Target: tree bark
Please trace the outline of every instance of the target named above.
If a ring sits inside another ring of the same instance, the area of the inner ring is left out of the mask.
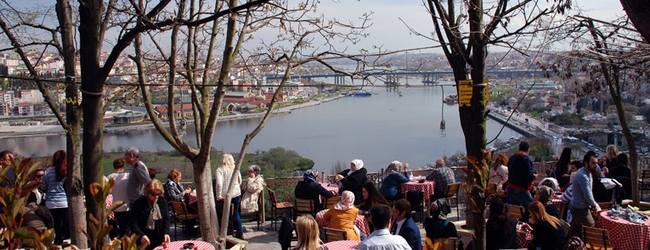
[[[650,20],[648,20],[648,16],[650,16],[650,3],[646,0],[620,0],[621,3],[627,15],[630,19],[637,30],[643,37],[646,43],[650,43]]]
[[[64,61],[64,70],[66,82],[66,121],[68,129],[66,132],[66,145],[68,169],[65,183],[65,187],[68,199],[69,215],[70,231],[71,239],[73,244],[82,249],[88,248],[88,240],[85,233],[86,229],[86,209],[83,200],[83,187],[81,179],[81,149],[80,140],[81,116],[79,104],[80,102],[79,90],[75,82],[76,77],[75,66],[75,54],[71,5],[68,0],[58,0],[56,6],[56,11],[60,29],[63,61]]]
[[[198,206],[198,211],[201,236],[203,240],[214,245],[218,245],[217,239],[218,227],[216,209],[216,204],[213,191],[211,167],[210,162],[210,154],[205,155],[198,155],[193,161],[194,182],[196,183],[196,187]]]
[[[100,181],[101,159],[103,155],[103,102],[102,98],[103,94],[103,86],[105,78],[100,75],[100,63],[101,41],[99,41],[101,25],[101,19],[103,8],[103,0],[88,0],[79,2],[79,16],[80,20],[79,27],[80,51],[81,84],[83,115],[83,164],[84,168],[83,175],[83,182],[85,191],[86,207],[88,212],[88,216],[92,215],[96,218],[100,217],[98,205],[93,198],[89,189],[91,184]],[[104,239],[96,239],[101,242]]]

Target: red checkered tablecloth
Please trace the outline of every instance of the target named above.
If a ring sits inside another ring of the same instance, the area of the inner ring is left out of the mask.
[[[518,223],[520,224],[517,224],[517,231],[516,229],[517,235],[517,243],[519,247],[523,248],[527,248],[529,243],[533,238],[532,232],[527,230],[525,230],[521,227],[525,224]]]
[[[600,219],[598,221],[599,226],[608,230],[610,241],[615,249],[624,250],[648,249],[650,238],[650,220],[648,220],[643,224],[635,224],[620,218],[615,220],[611,218],[607,215],[607,211],[601,211],[599,214]]]
[[[326,249],[337,250],[348,250],[357,249],[357,248],[360,243],[360,241],[345,240],[346,241],[335,241],[327,243],[324,245],[328,248]]]
[[[405,193],[409,191],[418,191],[423,192],[425,204],[429,204],[429,198],[433,193],[434,195],[435,186],[435,182],[433,181],[428,181],[428,180],[422,183],[421,183],[414,181],[407,182],[402,184],[401,186],[401,190],[404,194]]]
[[[338,193],[339,188],[338,185],[334,184],[326,183],[321,182],[320,185],[324,188],[329,191],[333,191],[337,193]]]
[[[354,224],[358,227],[361,232],[367,235],[371,234],[370,233],[369,225],[367,220],[365,216],[360,214],[359,214],[355,220]],[[330,209],[326,209],[319,211],[316,215],[316,220],[318,224],[324,227],[327,226],[324,220],[324,217],[325,213]]]
[[[166,248],[163,248],[163,246],[159,246],[155,248],[155,250],[159,250],[166,249],[175,250],[182,249],[183,246],[187,243],[193,243],[195,247],[194,249],[203,250],[215,250],[214,246],[207,242],[195,240],[185,240],[181,241],[176,241],[170,242],[168,243]]]

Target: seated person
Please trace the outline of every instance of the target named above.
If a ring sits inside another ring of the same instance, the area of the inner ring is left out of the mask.
[[[370,209],[370,222],[374,227],[374,231],[363,241],[362,241],[358,247],[359,250],[410,250],[411,248],[404,238],[400,236],[390,234],[388,228],[391,223],[391,211],[389,207],[384,205],[379,205]]]
[[[401,184],[405,183],[409,181],[408,177],[401,173],[402,169],[402,163],[398,161],[392,161],[388,166],[385,172],[385,176],[383,179],[382,184],[380,188],[381,193],[386,199],[390,201],[394,201],[400,198],[401,190]]]
[[[49,210],[45,207],[36,203],[38,198],[36,193],[32,192],[28,195],[26,202],[26,206],[22,208],[23,213],[22,221],[23,225],[27,227],[32,228],[40,232],[53,228],[53,218]]]
[[[454,183],[455,183],[455,175],[452,169],[445,165],[445,161],[442,159],[438,159],[435,164],[435,166],[430,174],[426,178],[427,180],[431,180],[435,181],[434,195],[434,199],[444,198],[447,194],[448,185]]]
[[[423,224],[424,228],[426,232],[426,237],[431,240],[453,237],[458,237],[457,231],[454,224],[447,220],[447,214],[449,214],[451,210],[446,201],[446,200],[441,198],[432,202],[429,209],[430,216],[426,218]]]
[[[341,200],[335,205],[333,209],[329,209],[324,216],[324,220],[327,227],[346,231],[347,240],[360,240],[360,235],[358,231],[355,227],[354,223],[359,213],[359,209],[354,206],[354,201],[355,197],[353,193],[349,191],[343,191],[341,196]]]
[[[336,179],[341,185],[339,192],[346,191],[351,191],[355,196],[355,205],[359,205],[364,202],[362,195],[362,185],[367,182],[367,170],[363,167],[364,165],[362,160],[358,159],[355,159],[350,162],[350,168],[343,171],[336,175]]]
[[[292,250],[326,250],[327,248],[321,245],[321,241],[319,237],[319,228],[317,223],[313,217],[309,215],[303,215],[296,218],[295,228],[297,240],[297,246]]]
[[[172,169],[168,174],[168,179],[163,186],[164,188],[164,193],[166,201],[169,202],[173,201],[184,202],[189,214],[196,214],[198,210],[198,203],[189,203],[189,196],[192,191],[190,188],[184,188],[180,182],[182,178],[182,173],[176,169]]]
[[[540,186],[535,194],[535,200],[538,201],[544,205],[547,213],[558,218],[560,218],[560,212],[555,206],[552,202],[552,197],[554,196],[554,192],[550,187],[544,186]]]
[[[331,192],[326,189],[320,185],[317,181],[317,171],[307,170],[303,175],[303,180],[298,182],[295,188],[295,197],[299,199],[309,199],[314,201],[315,211],[319,211],[323,209],[323,204],[321,204],[320,196],[328,198],[335,196],[336,194],[335,192]]]
[[[486,249],[489,250],[510,249],[514,249],[518,248],[517,241],[517,234],[516,229],[517,221],[509,219],[505,213],[504,207],[505,207],[503,200],[499,198],[496,198],[491,201],[489,209],[489,216],[485,226],[486,242]]]
[[[410,245],[411,249],[416,250],[422,250],[422,242],[419,228],[411,216],[411,206],[409,202],[405,199],[400,199],[393,203],[392,212],[393,220],[394,222],[391,228],[391,234],[396,235],[402,236]]]
[[[538,187],[542,186],[546,186],[551,188],[553,191],[554,192],[560,192],[561,190],[560,186],[557,180],[558,179],[556,179],[552,177],[547,177],[543,179],[542,179],[539,184]]]
[[[533,235],[533,239],[529,245],[529,249],[541,249],[546,250],[561,249],[564,244],[568,230],[568,224],[563,228],[561,220],[546,213],[544,206],[541,202],[535,201],[528,206],[528,210],[530,213],[529,220],[529,224],[532,225]]]
[[[163,187],[159,181],[154,179],[144,186],[144,195],[137,199],[130,207],[131,229],[133,233],[139,236],[138,243],[145,246],[147,250],[153,249],[162,244],[170,241],[169,215],[167,203],[164,198],[160,198],[163,194]]]
[[[359,209],[365,213],[367,212],[373,207],[379,204],[389,205],[388,202],[379,192],[376,188],[373,182],[367,182],[363,185],[362,190],[362,195],[364,199],[364,201],[359,207]]]
[[[261,168],[257,165],[251,165],[247,173],[248,178],[242,185],[243,194],[241,200],[241,212],[245,214],[255,213],[255,212],[259,211],[258,202],[260,193],[263,191],[266,185],[263,178],[260,173],[261,173]]]

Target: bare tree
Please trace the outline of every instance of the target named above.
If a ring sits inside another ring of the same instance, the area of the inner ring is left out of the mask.
[[[557,60],[550,65],[542,65],[542,68],[554,73],[563,79],[572,81],[577,85],[578,95],[592,95],[607,91],[615,108],[623,135],[630,155],[631,185],[631,194],[634,204],[639,204],[639,188],[637,180],[639,172],[637,146],[624,107],[624,99],[631,94],[631,91],[638,91],[641,85],[647,81],[648,68],[650,59],[650,48],[640,35],[632,26],[629,19],[625,17],[619,18],[613,21],[605,21],[583,16],[577,15],[572,17],[563,30],[556,35],[570,40],[573,50],[568,53],[557,54]]]
[[[242,73],[249,73],[256,69],[271,68],[282,72],[283,79],[279,82],[268,104],[263,107],[266,111],[255,129],[244,138],[235,171],[239,171],[249,143],[262,129],[274,109],[292,69],[309,62],[328,64],[321,59],[327,56],[341,58],[342,52],[334,49],[333,38],[340,42],[355,41],[367,24],[356,26],[309,16],[316,6],[316,2],[310,0],[290,4],[286,1],[274,1],[229,12],[226,20],[215,19],[202,25],[186,27],[182,25],[173,25],[167,30],[148,33],[148,37],[137,36],[135,44],[135,55],[131,58],[137,63],[138,79],[144,102],[154,126],[171,146],[180,152],[192,162],[199,205],[199,213],[202,238],[206,241],[223,246],[226,234],[231,197],[225,197],[221,227],[214,227],[217,223],[214,196],[212,192],[210,154],[217,121],[221,115],[224,98],[232,86],[230,80],[234,69]],[[185,86],[191,92],[192,114],[196,136],[195,146],[183,140],[177,124],[177,105],[174,95]],[[200,19],[208,9],[220,13],[225,6],[218,4],[211,6],[204,0],[183,0],[173,12],[177,19]],[[166,122],[157,115],[152,104],[150,91],[155,85],[154,80],[165,79],[164,87],[167,93]],[[262,40],[256,49],[245,49],[243,45],[248,41],[252,41],[254,32],[265,29],[279,30],[280,35],[271,42]],[[160,42],[163,37],[169,39],[169,49]],[[220,48],[223,52],[220,58],[215,57],[215,51]],[[229,1],[226,6],[235,6],[237,1]],[[338,32],[337,28],[348,31]],[[232,189],[233,185],[223,188]],[[148,51],[145,44],[150,44]]]
[[[445,0],[428,0],[423,2],[430,15],[435,33],[429,36],[411,29],[411,31],[440,45],[452,69],[458,91],[460,82],[470,80],[471,96],[459,105],[460,121],[465,140],[468,162],[467,192],[469,193],[468,208],[468,223],[475,231],[480,247],[484,248],[484,219],[485,197],[484,192],[488,177],[489,160],[484,157],[486,142],[486,121],[488,110],[488,80],[486,76],[486,59],[488,52],[488,46],[501,46],[525,54],[523,50],[519,49],[522,45],[520,39],[536,35],[552,28],[547,17],[570,8],[569,1],[553,1],[525,0],[511,1],[503,0],[493,1],[473,0],[465,1]]]

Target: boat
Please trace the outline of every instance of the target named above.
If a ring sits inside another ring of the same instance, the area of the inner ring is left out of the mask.
[[[443,101],[443,103],[447,104],[448,105],[453,105],[457,103],[457,96],[455,95],[450,95],[446,97]]]
[[[360,90],[350,93],[350,96],[359,97],[368,97],[372,95],[370,92],[362,90]]]

